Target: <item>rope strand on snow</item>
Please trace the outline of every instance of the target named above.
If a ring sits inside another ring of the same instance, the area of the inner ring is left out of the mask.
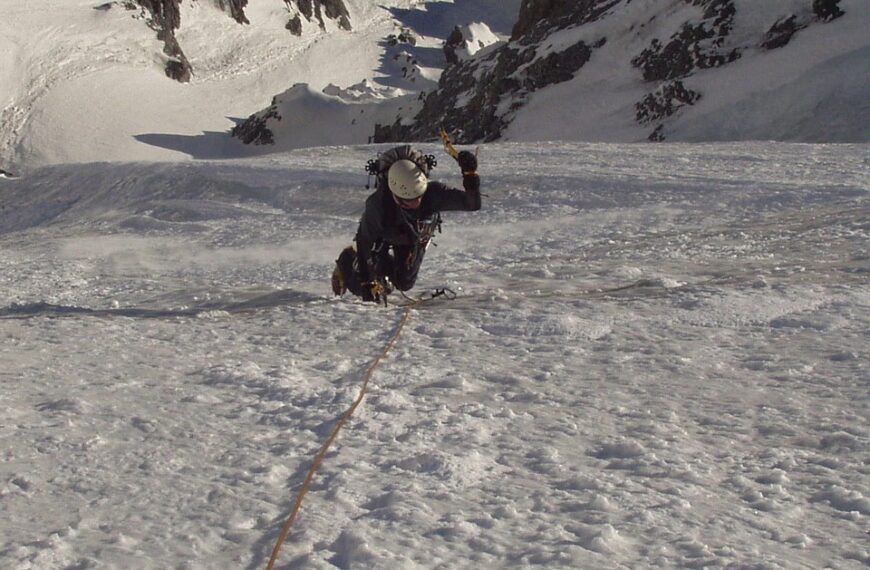
[[[396,343],[407,321],[411,311],[418,303],[412,303],[405,306],[399,323],[393,335],[384,349],[375,359],[365,373],[360,391],[355,401],[343,414],[329,437],[315,457],[296,499],[294,506],[283,528],[273,549],[268,565],[266,570],[272,570],[282,547],[300,510],[302,502],[310,487],[316,472],[341,429],[352,415],[362,401],[367,391],[368,384],[374,372],[388,353]]]

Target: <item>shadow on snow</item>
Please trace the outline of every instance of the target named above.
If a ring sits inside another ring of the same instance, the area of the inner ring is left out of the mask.
[[[169,309],[156,309],[141,307],[110,308],[104,309],[62,305],[41,302],[22,304],[14,304],[8,307],[0,308],[0,319],[23,319],[37,317],[46,317],[53,318],[73,316],[118,317],[145,319],[191,318],[214,312],[223,312],[233,314],[247,313],[265,309],[322,301],[324,297],[306,292],[289,289],[283,289],[241,301],[204,303],[187,308]]]
[[[401,24],[416,31],[418,34],[433,37],[446,38],[457,25],[465,25],[476,22],[485,22],[495,34],[509,35],[518,17],[521,0],[455,0],[450,2],[429,2],[425,4],[425,10],[414,8],[386,8]]]
[[[199,135],[189,135],[158,133],[146,133],[134,135],[135,140],[148,145],[184,153],[195,159],[210,160],[244,158],[271,153],[271,147],[255,146],[245,144],[230,135],[230,131],[206,131]],[[227,117],[236,125],[243,123],[246,119]]]

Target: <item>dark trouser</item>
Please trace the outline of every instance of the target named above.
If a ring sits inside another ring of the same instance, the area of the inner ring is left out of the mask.
[[[376,271],[378,276],[386,276],[397,290],[407,291],[414,287],[425,253],[425,247],[405,246],[393,246],[389,248],[385,247],[381,251],[375,254]]]
[[[388,278],[394,287],[402,291],[410,290],[415,284],[425,253],[425,247],[399,246],[383,246],[380,250],[373,252],[372,256],[375,266],[375,275]],[[362,296],[364,289],[364,285],[361,281],[356,266],[357,254],[351,246],[342,251],[337,261],[342,274],[346,288],[353,294],[357,296]]]

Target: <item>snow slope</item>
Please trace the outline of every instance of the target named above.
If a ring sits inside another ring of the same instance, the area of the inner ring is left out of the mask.
[[[456,301],[436,301],[414,310],[398,344],[375,375],[368,395],[328,456],[279,559],[278,568],[370,568],[395,569],[503,567],[576,568],[865,568],[870,562],[866,537],[870,503],[868,397],[870,154],[866,145],[727,144],[631,145],[545,143],[488,145],[480,150],[486,204],[479,213],[449,213],[423,268],[417,293],[447,285],[460,293]],[[314,454],[357,393],[363,371],[394,331],[402,311],[331,298],[327,288],[333,258],[352,236],[366,193],[362,167],[376,147],[325,147],[244,160],[66,165],[38,169],[18,180],[0,179],[0,404],[0,567],[15,570],[89,568],[263,568]],[[435,176],[457,185],[458,174],[440,149],[424,147],[443,159]]]
[[[549,36],[537,57],[564,49],[582,40],[589,46],[606,37],[606,43],[592,52],[592,57],[571,80],[547,87],[528,96],[528,102],[516,111],[502,141],[568,140],[613,142],[644,141],[657,124],[664,121],[667,141],[686,142],[773,140],[805,142],[870,143],[870,47],[866,31],[870,26],[870,14],[866,0],[843,0],[840,5],[847,15],[826,24],[813,20],[810,26],[796,33],[786,47],[770,50],[760,47],[766,33],[777,20],[793,13],[809,19],[810,3],[799,0],[754,1],[734,0],[735,12],[734,29],[717,51],[724,53],[738,47],[742,56],[737,61],[709,69],[695,69],[682,80],[686,88],[701,94],[698,101],[681,109],[673,118],[643,126],[635,120],[637,103],[666,82],[643,82],[640,70],[630,62],[655,40],[666,43],[690,17],[697,22],[704,11],[699,2],[625,2],[601,20],[561,31]],[[512,101],[500,102],[506,111]]]
[[[252,25],[240,26],[209,2],[182,2],[182,27],[177,34],[195,70],[191,84],[180,84],[164,76],[162,47],[155,34],[136,13],[117,6],[108,10],[93,10],[99,2],[83,1],[58,3],[48,0],[21,2],[2,0],[0,29],[0,102],[3,111],[0,132],[0,167],[17,173],[48,164],[110,160],[183,160],[191,158],[244,155],[250,152],[227,135],[233,125],[264,106],[273,96],[302,81],[318,91],[333,82],[343,88],[376,77],[384,49],[379,43],[398,26],[387,8],[407,7],[407,0],[388,0],[374,4],[365,0],[348,1],[355,30],[348,32],[322,31],[312,25],[300,39],[283,28],[287,18],[279,1],[253,0],[246,12]]]
[[[279,560],[278,568],[406,569],[496,567],[585,568],[865,568],[870,562],[866,531],[870,505],[868,398],[870,147],[866,144],[597,144],[545,142],[484,145],[480,153],[486,203],[480,213],[445,213],[444,232],[429,251],[415,295],[446,285],[460,294],[415,308],[400,340],[376,374],[368,396],[329,454]],[[225,135],[231,126],[289,88],[310,109],[298,117],[308,137],[323,108],[335,119],[320,134],[344,135],[333,127],[354,117],[333,110],[336,98],[366,105],[402,86],[382,39],[405,25],[422,31],[419,54],[426,57],[459,12],[505,35],[514,1],[350,0],[354,32],[324,35],[314,29],[288,42],[279,3],[250,0],[251,27],[238,26],[205,2],[185,2],[180,38],[197,74],[188,86],[165,79],[155,33],[125,10],[92,11],[93,2],[0,1],[0,167],[22,176],[0,175],[0,568],[18,570],[263,568],[315,453],[358,391],[363,372],[395,330],[402,312],[331,297],[327,283],[336,253],[350,242],[367,193],[363,168],[379,146],[323,146],[287,151],[242,147]],[[807,93],[819,94],[865,54],[856,50],[817,76]],[[538,97],[540,137],[562,137],[555,104]],[[746,115],[781,120],[773,101],[755,90]],[[458,173],[441,149],[426,145],[441,160],[434,175],[458,186]],[[833,126],[863,119],[832,107],[814,110]],[[867,77],[855,74],[829,100],[861,94]],[[792,60],[780,77],[784,90],[806,63]],[[783,136],[796,136],[802,125],[783,122]],[[728,115],[715,127],[727,134]]]

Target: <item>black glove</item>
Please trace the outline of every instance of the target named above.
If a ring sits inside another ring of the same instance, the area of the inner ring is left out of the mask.
[[[478,165],[477,157],[469,151],[465,150],[458,153],[457,159],[456,159],[463,173],[476,172]]]
[[[480,177],[475,173],[464,173],[463,178],[463,186],[466,191],[476,193],[480,191]]]

